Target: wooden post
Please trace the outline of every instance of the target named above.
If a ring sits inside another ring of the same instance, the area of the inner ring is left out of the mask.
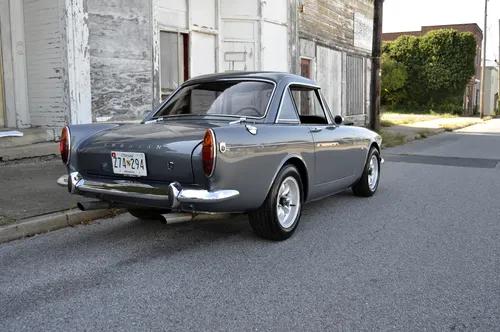
[[[370,129],[377,132],[380,130],[380,105],[381,83],[381,60],[382,38],[383,0],[374,0],[374,12],[373,31],[372,54],[371,80],[370,95],[370,102],[369,125]]]

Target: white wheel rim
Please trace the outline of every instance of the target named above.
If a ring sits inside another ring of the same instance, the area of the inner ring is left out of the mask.
[[[278,220],[280,224],[283,228],[288,228],[292,226],[297,216],[300,206],[300,192],[299,185],[297,181],[294,177],[290,176],[285,179],[282,183],[280,187],[278,192],[277,203],[277,214]]]
[[[370,161],[368,173],[368,184],[371,190],[374,190],[376,187],[379,175],[379,165],[378,160],[376,155],[373,155],[370,159]]]

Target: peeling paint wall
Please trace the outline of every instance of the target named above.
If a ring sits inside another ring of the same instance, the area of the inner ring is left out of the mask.
[[[371,23],[373,19],[373,3],[369,0],[304,0],[303,5],[303,11],[299,13],[300,29],[300,37],[316,41],[332,48],[342,49],[368,55],[371,50],[371,44],[366,41],[371,40],[372,28]]]
[[[66,72],[65,82],[65,102],[69,107],[67,114],[69,117],[69,123],[74,124],[86,124],[92,122],[91,88],[90,75],[89,33],[88,26],[88,13],[86,4],[87,0],[65,0],[65,5],[63,18],[64,34],[63,32],[65,56],[64,56]]]
[[[323,92],[333,114],[341,114],[357,124],[364,124],[369,106],[370,72],[370,64],[373,24],[373,3],[368,0],[296,0],[295,5],[298,9],[299,40],[300,44],[299,56],[310,59],[313,69],[311,78],[316,80],[323,86]]]
[[[118,120],[141,119],[154,108],[153,85],[153,30],[151,0],[88,0],[89,22],[90,38],[89,36],[92,94],[93,120]]]
[[[63,7],[59,1],[47,0],[23,0],[24,22],[24,36],[25,40],[29,111],[32,126],[57,127],[63,127],[68,121],[67,110],[69,106],[64,97],[66,86],[66,74],[63,31]]]

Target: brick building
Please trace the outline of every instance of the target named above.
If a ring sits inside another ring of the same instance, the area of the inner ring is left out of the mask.
[[[429,26],[422,26],[421,31],[411,31],[399,32],[383,33],[382,38],[383,41],[393,41],[403,35],[418,36],[422,36],[430,31],[442,29],[453,29],[462,32],[471,32],[476,38],[477,45],[476,48],[476,57],[475,61],[476,69],[475,74],[468,83],[464,96],[463,104],[464,114],[469,115],[473,113],[475,108],[479,106],[480,87],[482,51],[483,39],[483,31],[478,25],[474,23],[468,24],[437,25]]]

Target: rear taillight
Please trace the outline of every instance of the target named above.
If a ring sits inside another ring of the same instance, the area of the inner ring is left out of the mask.
[[[209,129],[205,133],[202,148],[202,159],[204,172],[207,177],[211,177],[215,168],[215,137],[213,131]]]
[[[61,158],[64,164],[68,165],[70,154],[70,136],[69,129],[66,125],[62,130],[60,141],[60,148]]]

